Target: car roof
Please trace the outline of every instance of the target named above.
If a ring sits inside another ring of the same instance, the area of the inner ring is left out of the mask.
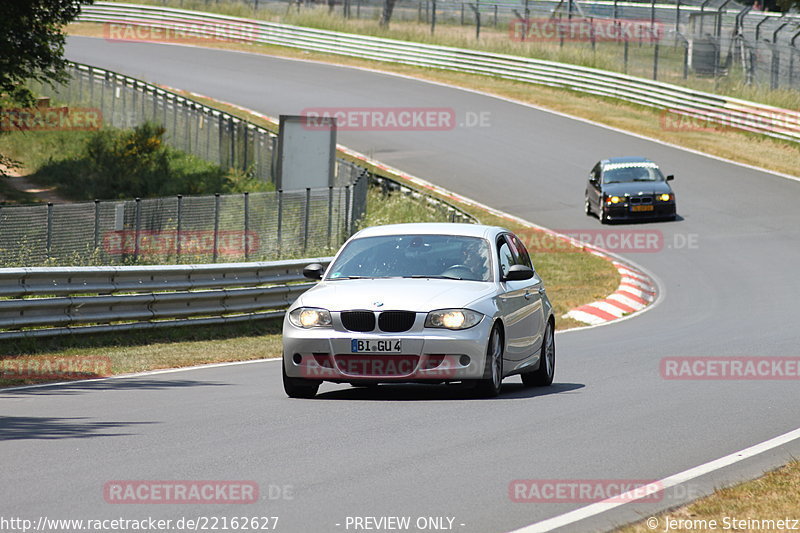
[[[649,163],[655,165],[657,164],[653,161],[643,157],[635,157],[617,157],[605,159],[601,161],[601,165],[604,166],[611,164],[632,163]]]
[[[401,235],[420,234],[465,236],[485,238],[491,238],[500,233],[510,231],[501,227],[464,223],[405,223],[368,227],[358,232],[351,238],[356,238],[378,236]]]

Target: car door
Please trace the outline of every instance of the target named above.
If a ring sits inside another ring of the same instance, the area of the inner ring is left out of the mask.
[[[518,361],[529,357],[538,347],[541,341],[543,316],[541,296],[539,290],[542,286],[541,279],[536,274],[532,279],[513,281],[501,281],[502,293],[499,299],[499,306],[503,315],[506,335],[506,349],[504,358],[510,361]],[[498,260],[502,277],[511,266],[517,264],[532,267],[528,253],[521,241],[514,234],[506,234],[501,236],[498,242]]]

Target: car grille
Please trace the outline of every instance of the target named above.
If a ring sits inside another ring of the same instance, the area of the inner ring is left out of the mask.
[[[366,376],[399,377],[408,376],[414,373],[421,357],[417,355],[386,355],[336,354],[334,358],[338,369],[344,374],[352,376]]]
[[[631,204],[652,204],[653,202],[653,197],[651,196],[636,196],[634,197],[630,197],[629,201],[630,201]]]
[[[410,330],[414,323],[416,318],[416,313],[405,311],[385,311],[380,314],[378,322],[380,330],[386,332],[404,332]]]
[[[385,311],[378,314],[377,325],[380,331],[395,333],[408,331],[412,328],[416,318],[416,313],[408,311]],[[342,324],[344,328],[350,331],[363,332],[370,332],[376,330],[376,314],[370,311],[342,311],[341,316]]]
[[[369,332],[374,330],[376,325],[375,314],[369,311],[347,311],[341,313],[341,318],[344,328],[350,331],[365,332]]]

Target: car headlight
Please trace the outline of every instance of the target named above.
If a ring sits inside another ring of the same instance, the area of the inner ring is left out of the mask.
[[[664,193],[656,197],[661,201],[665,201],[664,202],[672,200],[675,197],[671,194]]]
[[[332,327],[332,321],[330,313],[327,309],[301,307],[293,310],[289,314],[289,320],[294,326],[302,328],[327,327]]]
[[[484,315],[480,313],[467,309],[444,309],[429,312],[425,321],[425,327],[436,328],[442,328],[456,330],[468,329],[478,324],[482,319]]]
[[[612,197],[608,197],[606,201],[610,203],[616,204],[624,201],[624,197],[614,196],[610,196]]]

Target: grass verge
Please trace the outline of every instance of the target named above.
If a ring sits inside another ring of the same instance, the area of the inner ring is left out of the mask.
[[[712,495],[695,501],[690,504],[655,515],[656,522],[651,518],[617,529],[617,533],[640,533],[669,530],[678,533],[699,533],[724,531],[751,532],[756,533],[764,531],[789,531],[798,529],[790,522],[781,528],[764,521],[771,520],[776,521],[782,519],[797,520],[800,507],[800,461],[795,460],[780,468],[769,472],[758,479],[715,491]],[[751,521],[734,523],[733,519]],[[648,527],[648,520],[651,524],[657,527]]]

